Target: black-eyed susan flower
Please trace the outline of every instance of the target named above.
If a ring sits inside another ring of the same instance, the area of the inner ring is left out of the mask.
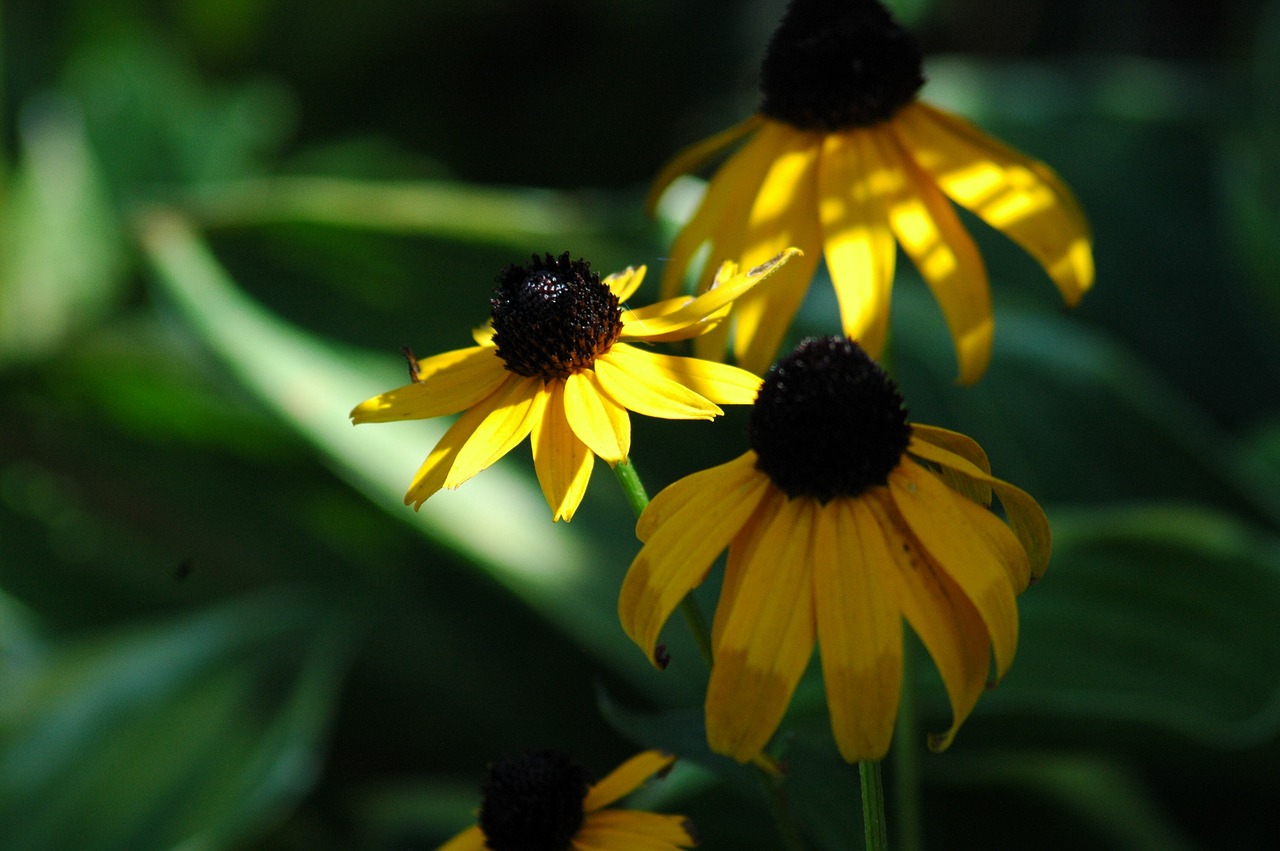
[[[749,265],[794,244],[806,255],[783,271],[770,289],[744,298],[734,308],[734,348],[739,364],[758,373],[772,360],[804,296],[820,255],[824,257],[839,302],[843,331],[876,357],[885,345],[897,242],[915,265],[939,301],[955,343],[961,382],[975,382],[989,362],[993,327],[988,281],[981,255],[948,199],[965,207],[1018,243],[1042,265],[1070,306],[1092,285],[1094,274],[1090,230],[1071,192],[1052,170],[993,139],[968,122],[916,99],[924,78],[917,44],[876,0],[792,0],[766,51],[761,74],[762,102],[757,115],[678,154],[659,175],[650,194],[650,209],[673,179],[704,164],[746,138],[747,142],[714,174],[701,204],[675,240],[662,285],[664,296],[677,292],[701,247],[710,244],[710,258],[734,257]],[[725,350],[728,323],[697,343],[700,356]],[[697,286],[705,287],[711,276],[703,273]]]
[[[441,846],[439,851],[631,851],[675,851],[696,845],[691,822],[680,816],[604,808],[632,792],[652,776],[669,770],[676,757],[655,751],[642,752],[621,765],[597,784],[591,783],[585,770],[560,752],[545,750],[491,764],[482,787],[483,800],[477,823]]]
[[[790,249],[741,274],[731,262],[722,266],[712,287],[698,297],[670,299],[632,311],[622,306],[641,284],[646,270],[629,268],[602,281],[584,260],[534,256],[530,266],[508,266],[498,277],[489,326],[476,333],[476,346],[448,352],[416,362],[412,383],[362,402],[350,414],[355,423],[431,418],[463,411],[419,468],[404,501],[417,507],[440,489],[457,487],[532,435],[533,458],[539,483],[556,519],[570,520],[586,491],[595,455],[614,465],[627,459],[630,443],[629,411],[665,419],[710,419],[723,413],[720,404],[750,404],[759,386],[759,377],[726,364],[663,354],[630,344],[686,339],[705,332],[722,319],[730,304],[799,252]]]
[[[945,749],[986,685],[992,656],[997,680],[1012,663],[1019,634],[1015,597],[1047,567],[1050,534],[1043,511],[1025,492],[991,475],[986,455],[972,439],[944,429],[909,423],[896,387],[857,344],[844,338],[810,339],[770,369],[750,415],[750,450],[735,460],[681,479],[658,494],[638,521],[637,534],[645,544],[628,571],[618,605],[626,633],[659,665],[658,634],[677,603],[704,579],[713,560],[727,547],[728,557],[712,634],[714,662],[706,698],[706,731],[711,748],[745,762],[761,752],[778,725],[817,643],[834,735],[842,755],[849,761],[881,758],[890,743],[901,687],[903,618],[922,640],[940,673],[954,714],[950,728],[929,738],[934,749]],[[1005,511],[1007,526],[988,507],[994,491]]]

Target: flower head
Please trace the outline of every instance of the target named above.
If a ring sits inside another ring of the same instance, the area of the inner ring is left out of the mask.
[[[639,520],[636,533],[644,543],[624,581],[618,608],[625,631],[658,665],[658,634],[678,602],[704,579],[713,560],[728,547],[725,577],[713,624],[714,663],[706,698],[706,729],[711,748],[745,762],[760,753],[777,727],[817,643],[833,731],[842,756],[851,761],[882,758],[889,746],[900,692],[904,617],[928,649],[942,677],[954,715],[950,729],[930,737],[934,749],[946,748],[987,684],[991,656],[999,679],[1013,660],[1019,631],[1015,597],[1046,569],[1050,533],[1043,512],[1025,492],[991,475],[986,455],[972,439],[941,428],[909,424],[896,388],[858,345],[845,338],[809,339],[772,368],[751,411],[749,452],[730,462],[683,478],[656,495]],[[994,492],[1003,506],[1008,525],[988,509]]]
[[[630,443],[629,411],[671,419],[710,419],[723,413],[719,404],[749,404],[761,380],[749,372],[719,363],[660,354],[630,344],[686,339],[710,330],[724,317],[729,305],[799,252],[787,250],[740,275],[732,263],[721,267],[711,288],[696,298],[675,298],[634,310],[622,306],[641,284],[646,270],[631,268],[602,280],[584,260],[535,255],[528,266],[509,266],[498,275],[489,326],[476,334],[477,345],[413,362],[412,383],[362,402],[350,414],[355,423],[429,418],[463,411],[420,467],[404,499],[418,507],[439,489],[457,487],[532,435],[534,463],[541,488],[557,519],[571,519],[585,492],[596,455],[613,465],[627,459]]]
[[[747,296],[734,306],[734,348],[739,364],[759,373],[773,358],[806,292],[820,255],[824,256],[838,299],[844,332],[877,357],[885,345],[897,243],[910,257],[940,303],[954,341],[962,382],[976,381],[987,368],[994,331],[988,282],[982,258],[948,198],[1002,231],[1032,255],[1048,273],[1069,305],[1074,305],[1094,281],[1091,238],[1086,221],[1069,189],[1048,167],[997,142],[966,121],[915,99],[923,80],[920,52],[914,41],[876,0],[792,0],[770,43],[761,70],[763,98],[758,115],[677,155],[658,176],[650,195],[650,208],[675,177],[696,169],[743,139],[748,141],[714,174],[699,208],[675,240],[662,285],[666,296],[678,291],[696,253],[709,242],[711,258],[735,257],[748,266],[792,244],[805,250],[805,258],[787,267],[770,289]],[[699,355],[708,356],[725,348],[730,322],[698,342]],[[703,274],[697,288],[705,287],[711,276]]]
[[[650,750],[631,758],[597,784],[592,784],[585,770],[559,751],[543,750],[491,764],[482,787],[483,800],[477,825],[468,828],[440,847],[439,851],[625,851],[636,848],[671,851],[695,846],[692,826],[684,817],[625,810],[602,809],[634,790],[651,776],[669,770],[676,757]]]

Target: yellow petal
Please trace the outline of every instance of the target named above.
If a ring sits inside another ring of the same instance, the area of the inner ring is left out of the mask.
[[[1043,509],[1028,493],[1005,481],[994,477],[966,458],[926,441],[912,440],[908,452],[940,466],[950,474],[968,481],[970,490],[982,487],[989,488],[998,496],[1010,526],[1028,557],[1031,580],[1039,580],[1047,568],[1051,552],[1051,530]]]
[[[695,846],[689,820],[682,816],[667,815],[629,810],[609,810],[589,813],[582,826],[572,839],[570,847],[574,851],[674,851]]]
[[[726,162],[711,179],[698,209],[678,234],[671,247],[660,290],[665,299],[680,293],[691,262],[704,244],[709,243],[708,257],[713,258],[699,276],[700,285],[694,290],[702,291],[712,279],[718,260],[738,257],[753,199],[779,149],[794,131],[779,122],[763,121],[757,134]]]
[[[404,498],[405,504],[412,504],[417,510],[423,502],[443,487],[461,451],[478,428],[490,414],[499,400],[507,395],[509,387],[505,384],[484,400],[466,411],[448,429],[420,467]],[[520,376],[509,374],[508,385],[520,383]]]
[[[454,488],[498,460],[528,436],[535,420],[545,407],[544,388],[542,378],[519,378],[509,382],[492,395],[492,410],[460,450],[444,483],[445,488]],[[541,397],[543,404],[535,404]]]
[[[595,361],[595,373],[601,387],[614,401],[628,409],[647,416],[671,419],[700,419],[709,420],[723,413],[720,408],[694,391],[661,373],[651,371],[651,363],[641,351],[629,345],[619,343]]]
[[[610,773],[599,782],[590,787],[583,803],[584,810],[589,813],[603,808],[629,794],[654,775],[673,765],[676,760],[675,755],[654,750],[648,750],[633,756]]]
[[[462,832],[438,848],[437,851],[484,851],[487,847],[487,840],[479,825],[473,825]]]
[[[640,287],[645,277],[647,267],[643,266],[637,267],[629,267],[621,272],[614,273],[606,277],[602,282],[608,286],[621,303],[625,303]]]
[[[792,130],[769,168],[753,203],[742,240],[741,265],[749,267],[762,263],[789,247],[796,247],[805,253],[780,269],[768,287],[756,290],[740,299],[734,309],[734,351],[739,364],[753,372],[762,373],[775,358],[784,336],[807,291],[819,258],[822,242],[818,214],[818,163],[822,135]]]
[[[594,371],[584,370],[570,375],[565,382],[564,397],[564,412],[573,431],[588,448],[612,465],[625,460],[629,451],[631,428],[627,410],[614,401],[603,389]]]
[[[447,352],[419,362],[419,381],[367,400],[353,409],[350,415],[355,423],[380,422],[431,418],[466,410],[496,390],[509,374],[492,346],[481,346]]]
[[[553,512],[553,521],[571,520],[587,489],[595,457],[588,447],[577,437],[566,418],[564,398],[565,383],[556,381],[546,384],[548,392],[542,415],[536,418],[532,431],[532,449],[536,473],[542,492]]]
[[[706,694],[706,723],[710,749],[744,763],[760,753],[777,728],[813,652],[815,637],[811,538],[818,502],[808,499],[789,499],[779,491],[771,492],[769,510],[760,512],[760,522],[767,524],[752,553],[745,554],[740,582],[729,615],[714,648],[715,659]]]
[[[495,332],[491,320],[484,325],[476,327],[472,329],[472,337],[478,345],[485,346],[492,346],[491,342]]]
[[[820,512],[813,532],[814,592],[819,650],[833,733],[842,756],[849,762],[882,759],[887,752],[892,738],[902,684],[902,617],[893,584],[885,576],[894,566],[886,542],[870,510],[855,499],[835,499]]]
[[[903,614],[928,651],[942,679],[952,708],[953,723],[944,733],[929,735],[930,748],[936,751],[945,750],[983,692],[989,670],[990,642],[985,625],[965,594],[923,553],[917,551],[918,544],[897,513],[884,488],[869,491],[865,503],[875,516],[896,567],[888,575],[895,584]]]
[[[973,384],[985,371],[990,359],[993,331],[990,296],[986,272],[980,254],[950,203],[928,175],[921,170],[892,131],[892,122],[889,130],[873,133],[871,137],[880,147],[880,153],[901,179],[901,185],[890,203],[889,220],[897,239],[916,266],[939,302],[953,338],[959,365],[959,381]]]
[[[1018,615],[1015,592],[1025,586],[1029,573],[1026,554],[1008,527],[990,512],[948,489],[938,477],[909,459],[904,459],[899,467],[889,475],[889,489],[898,511],[931,558],[960,588],[977,610],[987,628],[993,646],[998,678],[1004,676],[1016,653],[1018,634]]]
[[[750,404],[754,402],[763,381],[757,376],[745,370],[726,364],[694,358],[661,354],[637,347],[629,347],[626,358],[642,364],[654,374],[667,378],[688,388],[709,401],[719,404]]]
[[[666,299],[649,306],[624,313],[622,340],[655,342],[685,339],[706,332],[708,317],[723,317],[723,309],[751,291],[801,253],[798,249],[789,247],[755,265],[741,274],[736,273],[736,264],[727,262],[721,266],[711,288],[695,298],[682,298]]]
[[[868,129],[827,135],[819,164],[819,208],[826,262],[837,296],[844,334],[857,341],[873,357],[881,356],[888,336],[891,289],[898,247],[888,221],[888,210],[897,179],[881,155]]]
[[[658,665],[655,650],[660,629],[686,594],[703,580],[710,565],[751,515],[771,482],[755,469],[755,454],[747,453],[732,461],[683,478],[661,491],[647,507],[637,524],[637,535],[646,542],[627,572],[619,597],[619,616],[625,632]]]
[[[1072,192],[1048,166],[1023,155],[989,136],[969,122],[919,101],[902,109],[894,119],[895,127],[921,168],[928,172],[951,198],[1008,236],[1035,258],[1055,282],[1067,304],[1074,306],[1093,283],[1095,274],[1089,226]]]
[[[975,440],[961,433],[935,426],[912,423],[912,437],[962,457],[987,475],[991,473],[990,462],[984,450]]]
[[[685,148],[669,161],[659,172],[647,196],[645,204],[647,214],[653,216],[659,200],[667,187],[679,176],[697,171],[701,166],[740,140],[761,125],[763,118],[757,114],[729,128]]]

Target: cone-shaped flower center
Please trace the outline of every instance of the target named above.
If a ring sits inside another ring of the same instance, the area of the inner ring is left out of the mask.
[[[899,109],[912,101],[923,82],[921,53],[914,39],[902,29],[877,0],[791,0],[768,46],[761,70],[763,101],[759,110],[765,115],[803,130],[832,132],[870,126],[891,118]]]
[[[587,792],[589,777],[585,769],[557,751],[543,750],[491,764],[482,786],[483,799],[478,822],[487,840],[486,847],[495,851],[564,851],[584,822],[583,802]]]
[[[757,467],[790,497],[810,496],[824,503],[836,497],[856,497],[873,485],[886,485],[889,473],[898,465],[912,434],[898,388],[856,343],[842,337],[807,338],[790,354],[775,363],[765,379],[751,413],[749,431],[751,445],[758,456]]]
[[[598,356],[607,353],[622,332],[621,311],[617,297],[584,260],[571,261],[567,252],[558,258],[534,256],[528,266],[507,266],[498,276],[496,289],[491,301],[494,342],[508,370],[524,376],[563,380],[576,371],[590,367]]]

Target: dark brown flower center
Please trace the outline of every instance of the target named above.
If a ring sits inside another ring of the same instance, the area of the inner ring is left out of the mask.
[[[597,357],[608,352],[622,332],[621,311],[618,299],[584,259],[571,261],[567,252],[556,258],[549,254],[542,258],[534,255],[529,266],[507,266],[498,276],[496,289],[491,301],[494,342],[508,370],[524,376],[562,379],[579,370],[591,367]]]
[[[770,368],[752,409],[749,426],[750,442],[758,457],[757,467],[791,497],[810,496],[825,503],[836,497],[856,497],[872,486],[886,485],[889,473],[898,465],[911,436],[901,394],[879,366],[855,343],[844,337],[809,338]]]
[[[495,851],[565,851],[585,820],[583,805],[590,779],[587,771],[563,754],[552,750],[542,750],[491,764],[482,786],[483,800],[478,821],[486,840],[486,847]]]
[[[914,99],[923,82],[922,59],[917,43],[877,0],[791,0],[768,46],[761,70],[762,114],[804,130],[831,132],[870,126],[889,119]]]

